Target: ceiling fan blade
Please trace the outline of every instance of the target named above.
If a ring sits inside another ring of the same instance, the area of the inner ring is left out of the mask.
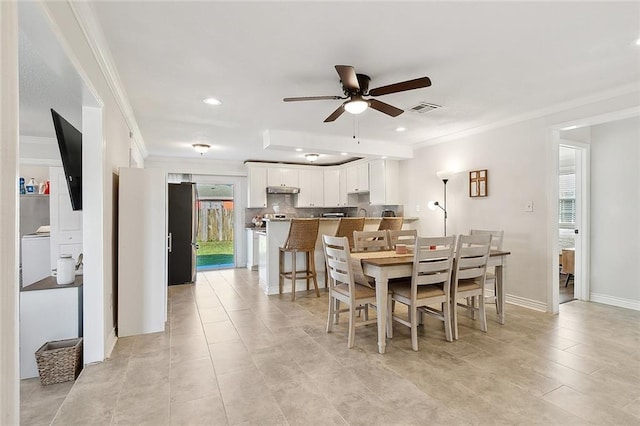
[[[352,92],[356,92],[360,90],[360,88],[355,70],[352,66],[342,65],[335,65],[335,68],[340,77],[343,86],[347,91]]]
[[[310,97],[294,97],[284,98],[283,101],[286,102],[300,101],[321,100],[335,100],[346,99],[345,97],[335,96],[312,96]]]
[[[431,84],[430,78],[426,77],[414,79],[389,85],[376,88],[369,91],[368,95],[373,96],[379,96],[394,93],[410,90],[426,87],[429,87]]]
[[[338,117],[344,113],[344,104],[342,104],[329,116],[324,120],[325,124],[327,122],[331,122],[335,121]]]
[[[393,117],[395,117],[403,113],[404,111],[389,104],[380,101],[375,99],[369,99],[368,101],[370,107]]]

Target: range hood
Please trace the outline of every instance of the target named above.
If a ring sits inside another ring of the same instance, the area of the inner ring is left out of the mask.
[[[266,189],[268,194],[297,194],[300,192],[299,188],[295,187],[279,186],[268,186]]]

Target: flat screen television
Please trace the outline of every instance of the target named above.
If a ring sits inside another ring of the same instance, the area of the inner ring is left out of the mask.
[[[58,113],[55,110],[51,109],[52,116],[59,148],[68,189],[70,195],[72,210],[77,211],[82,210],[82,134]]]

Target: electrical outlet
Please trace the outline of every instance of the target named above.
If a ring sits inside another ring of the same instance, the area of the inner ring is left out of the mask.
[[[417,204],[415,210],[416,212],[420,212],[420,204]]]
[[[529,201],[525,204],[524,211],[527,212],[533,212],[533,201]]]

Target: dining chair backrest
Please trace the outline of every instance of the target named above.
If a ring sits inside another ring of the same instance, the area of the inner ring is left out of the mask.
[[[416,244],[417,234],[416,230],[388,230],[389,242],[389,249],[395,249],[396,244],[400,243],[401,244],[413,245]]]
[[[381,231],[353,231],[355,250],[357,251],[378,251],[389,250],[388,234],[386,230]]]
[[[444,291],[448,296],[450,289],[450,282],[452,274],[455,245],[456,236],[451,236],[447,237],[421,237],[416,239],[412,278],[412,283],[416,283],[412,287],[412,298],[415,298],[417,293],[417,286],[426,285],[443,284]]]
[[[503,243],[504,231],[502,230],[487,230],[471,229],[470,232],[471,235],[478,235],[489,234],[492,236],[491,241],[491,249],[496,250],[502,250]]]
[[[403,217],[382,217],[381,221],[380,221],[378,229],[379,231],[384,230],[401,230],[403,223]]]
[[[365,222],[365,217],[351,217],[349,218],[340,218],[338,224],[335,234],[336,237],[346,237],[348,240],[350,249],[354,247],[353,231],[363,231]]]
[[[349,288],[349,293],[353,298],[354,284],[354,279],[351,264],[349,245],[347,237],[335,237],[327,235],[323,235],[323,245],[329,280],[329,287],[331,288],[341,284],[347,284]]]
[[[454,264],[455,283],[454,290],[455,292],[458,280],[475,279],[483,286],[487,267],[487,263],[491,247],[492,234],[477,234],[475,235],[460,235],[458,239]]]

